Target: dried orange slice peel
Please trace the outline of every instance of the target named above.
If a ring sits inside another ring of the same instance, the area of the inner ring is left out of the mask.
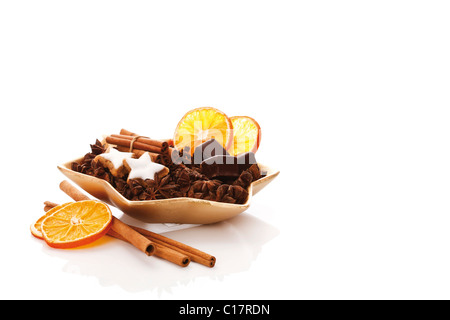
[[[66,204],[59,205],[54,207],[48,211],[33,224],[30,226],[30,230],[33,236],[40,239],[44,239],[41,229],[42,221],[46,218],[51,215],[55,212],[59,210],[65,206],[69,204],[70,203],[64,203]]]
[[[236,116],[230,118],[233,126],[233,143],[230,149],[228,150],[231,155],[235,156],[242,153],[249,152],[254,152],[254,153],[258,150],[261,139],[261,130],[260,126],[257,121],[250,117],[246,116]]]
[[[233,142],[233,129],[231,120],[226,114],[219,110],[211,107],[202,107],[187,112],[179,122],[176,128],[173,140],[174,140],[174,146],[179,150],[183,150],[186,146],[190,148],[191,154],[194,152],[195,147],[213,138],[223,146],[226,150],[230,148]]]
[[[101,202],[93,200],[88,200],[71,203],[63,207],[44,218],[41,224],[41,232],[45,241],[49,246],[57,248],[72,248],[88,244],[98,239],[107,233],[111,225],[112,219],[112,214],[108,206]]]

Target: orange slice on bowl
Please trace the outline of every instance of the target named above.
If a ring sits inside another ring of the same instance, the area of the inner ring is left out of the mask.
[[[230,154],[234,156],[247,152],[256,152],[259,147],[261,139],[261,130],[260,126],[257,121],[250,117],[246,116],[235,116],[230,118],[232,122],[233,128],[233,143],[230,149],[228,150]]]
[[[176,128],[173,140],[176,149],[181,150],[187,146],[190,148],[191,154],[193,154],[195,147],[213,138],[223,146],[226,150],[230,148],[233,142],[233,129],[231,120],[226,114],[219,110],[211,107],[202,107],[187,112],[179,122]]]
[[[101,202],[93,200],[88,200],[71,203],[56,211],[44,219],[41,224],[41,231],[46,242],[49,246],[57,248],[72,248],[88,244],[98,239],[107,233],[111,225],[112,219],[112,214],[108,206]]]
[[[46,218],[51,215],[55,212],[59,210],[65,206],[69,204],[70,203],[64,203],[66,204],[59,205],[54,207],[48,211],[33,224],[30,226],[30,230],[33,236],[34,236],[39,239],[44,239],[41,229],[42,221]]]

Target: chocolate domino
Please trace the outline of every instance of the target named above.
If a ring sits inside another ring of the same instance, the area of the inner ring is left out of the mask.
[[[204,175],[210,179],[222,179],[235,178],[239,177],[242,172],[247,169],[253,164],[257,164],[254,152],[248,152],[239,155],[235,157],[230,155],[217,155],[209,158],[203,161],[200,166],[201,171]]]

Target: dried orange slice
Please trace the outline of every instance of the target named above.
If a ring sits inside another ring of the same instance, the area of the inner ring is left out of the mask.
[[[249,152],[256,152],[259,147],[261,139],[261,130],[260,126],[257,121],[250,117],[246,116],[235,116],[230,118],[232,122],[233,128],[233,144],[229,150],[228,150],[231,155],[235,156],[242,153]]]
[[[193,154],[195,147],[213,138],[223,146],[227,150],[233,142],[233,129],[231,121],[226,114],[219,110],[211,107],[202,107],[187,112],[179,122],[176,128],[173,140],[176,149],[181,150],[186,146],[190,147],[191,154]]]
[[[43,220],[41,226],[41,231],[45,240],[49,246],[57,248],[72,248],[91,243],[106,234],[110,227],[112,220],[112,214],[108,206],[101,202],[93,200],[88,200],[71,203],[56,211]]]
[[[33,236],[40,239],[44,239],[41,229],[42,221],[46,218],[65,206],[69,204],[70,203],[64,203],[66,204],[59,205],[54,207],[48,211],[33,224],[30,226],[30,230]]]

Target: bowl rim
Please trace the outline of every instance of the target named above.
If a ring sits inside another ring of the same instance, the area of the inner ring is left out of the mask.
[[[75,159],[56,166],[61,172],[66,171],[84,178],[91,179],[97,183],[103,184],[107,188],[111,190],[125,203],[130,206],[143,206],[151,204],[155,204],[179,202],[184,202],[189,201],[190,203],[194,202],[212,205],[219,205],[227,207],[249,207],[253,193],[253,186],[259,184],[266,180],[274,178],[279,174],[279,170],[275,170],[257,162],[259,167],[267,170],[267,175],[251,183],[247,190],[248,192],[248,196],[246,202],[242,204],[235,204],[210,200],[200,199],[188,197],[179,197],[166,199],[144,200],[129,200],[122,195],[117,189],[113,187],[111,183],[103,179],[72,170],[71,165],[72,163],[81,161],[84,157],[79,157]]]

